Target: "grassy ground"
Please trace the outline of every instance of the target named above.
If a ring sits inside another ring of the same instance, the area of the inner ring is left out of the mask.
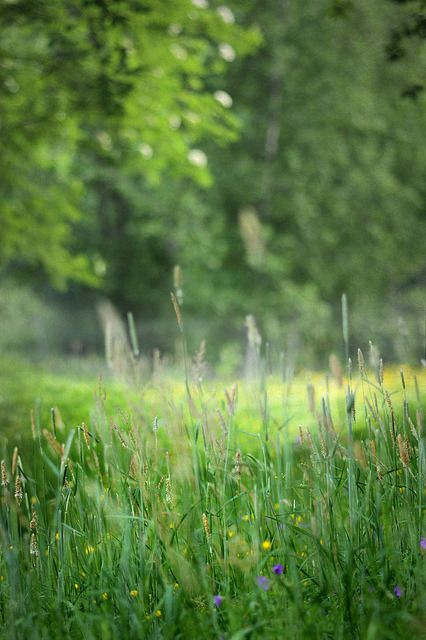
[[[385,370],[384,379],[366,371],[361,358],[361,370],[339,385],[338,380],[305,371],[289,384],[272,379],[229,386],[215,382],[185,385],[164,381],[130,391],[108,379],[101,385],[93,378],[67,379],[55,371],[37,370],[10,375],[16,363],[11,363],[2,388],[2,419],[10,424],[2,442],[0,597],[1,637],[46,639],[173,638],[353,638],[384,639],[425,637],[426,586],[425,471],[423,416],[425,373],[406,370],[402,379],[398,369]],[[43,399],[32,426],[28,412],[36,397]],[[25,435],[17,450],[14,430],[18,427]],[[61,414],[52,423],[49,406],[58,406]]]

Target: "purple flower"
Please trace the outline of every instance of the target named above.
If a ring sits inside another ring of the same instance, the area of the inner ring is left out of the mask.
[[[265,591],[269,590],[270,586],[270,582],[268,578],[264,576],[258,576],[256,581],[259,588],[260,588]]]
[[[221,605],[223,601],[223,597],[220,595],[215,595],[213,598],[214,604],[218,609]]]
[[[284,567],[283,565],[278,563],[272,567],[272,572],[276,574],[277,575],[282,575],[284,572]]]
[[[399,585],[395,585],[394,590],[393,588],[394,593],[397,598],[401,598],[403,594],[403,590]]]
[[[421,537],[420,542],[420,547],[422,550],[426,550],[426,537]]]

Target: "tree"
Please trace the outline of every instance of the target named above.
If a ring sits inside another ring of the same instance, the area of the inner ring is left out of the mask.
[[[103,163],[131,165],[131,174],[155,179],[167,169],[206,183],[210,179],[204,156],[196,146],[205,135],[222,142],[235,137],[236,122],[217,98],[205,89],[206,75],[222,75],[226,70],[226,52],[247,53],[257,42],[256,32],[245,32],[234,24],[232,12],[221,7],[216,10],[200,0],[167,0],[161,3],[152,0],[136,3],[126,0],[107,1],[79,0],[65,4],[61,0],[19,1],[1,5],[2,44],[0,51],[0,82],[4,88],[0,102],[3,144],[1,153],[0,268],[18,262],[20,267],[35,269],[42,267],[57,285],[69,278],[81,278],[93,284],[96,259],[81,247],[77,255],[72,249],[72,224],[92,212],[81,210],[82,195],[86,188],[86,177],[76,169],[76,163],[94,155]]]

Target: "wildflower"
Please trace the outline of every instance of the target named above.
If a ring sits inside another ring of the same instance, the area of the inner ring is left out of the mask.
[[[79,585],[80,584],[76,583],[74,585],[75,590],[78,590],[79,589]]]
[[[138,590],[134,589],[130,590],[130,595],[132,598],[136,598],[138,595]]]
[[[101,596],[101,597],[103,601],[107,601],[109,597],[108,593],[107,592],[103,592]]]
[[[267,551],[268,551],[271,549],[272,545],[271,541],[267,540],[264,540],[261,544],[261,546],[262,550]]]
[[[220,607],[223,601],[223,597],[220,595],[215,595],[213,598],[214,605],[218,608]]]
[[[264,591],[265,591],[269,590],[270,586],[270,582],[268,578],[264,576],[258,576],[256,580],[257,584],[258,587]]]
[[[245,522],[249,522],[250,520],[250,516],[247,514],[243,516],[242,519]]]
[[[403,594],[403,590],[399,585],[395,585],[394,589],[393,590],[394,593],[397,598],[401,598]]]
[[[422,550],[426,550],[426,537],[421,537],[420,542],[420,547]]]
[[[282,564],[278,563],[279,564],[275,564],[272,568],[272,572],[277,575],[282,575],[284,572],[284,567]]]
[[[94,547],[90,545],[86,545],[85,550],[85,554],[88,555],[91,553],[92,553],[96,550],[95,549]]]
[[[161,610],[157,609],[154,613],[155,617],[159,618],[163,615],[162,614]]]

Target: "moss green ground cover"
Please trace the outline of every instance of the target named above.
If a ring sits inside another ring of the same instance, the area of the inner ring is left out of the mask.
[[[426,599],[425,465],[423,416],[425,372],[389,369],[383,379],[363,367],[340,387],[335,379],[303,372],[289,384],[274,380],[226,385],[216,382],[186,385],[165,380],[130,391],[111,381],[68,379],[58,373],[32,370],[18,376],[21,386],[14,386],[11,364],[2,389],[2,420],[16,410],[2,434],[2,474],[0,524],[0,636],[6,638],[214,638],[424,638]],[[37,396],[42,400],[32,425],[28,413]],[[52,424],[49,406],[58,406],[59,413]]]

